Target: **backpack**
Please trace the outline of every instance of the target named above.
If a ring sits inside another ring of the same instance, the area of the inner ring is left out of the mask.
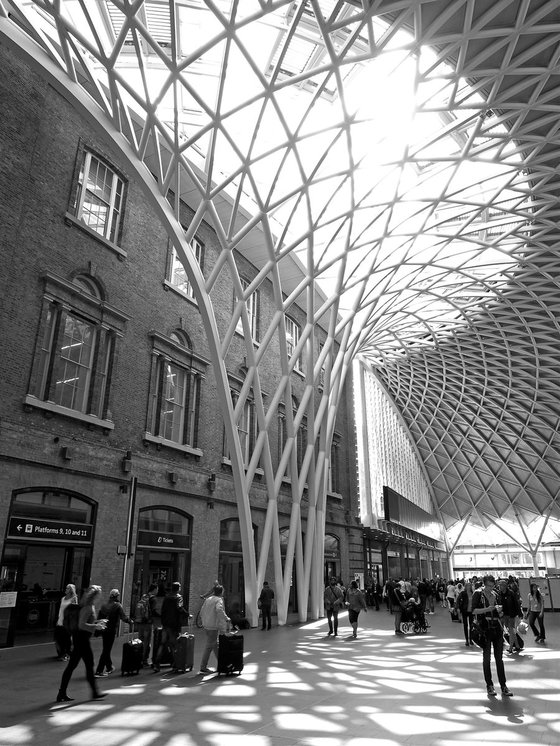
[[[142,596],[136,603],[135,614],[135,623],[151,623],[151,612],[148,599],[146,596]]]

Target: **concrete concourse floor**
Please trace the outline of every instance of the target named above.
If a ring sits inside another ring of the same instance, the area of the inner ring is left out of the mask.
[[[392,616],[383,608],[361,613],[359,638],[353,641],[345,613],[341,618],[338,638],[326,637],[326,620],[264,631],[257,629],[245,631],[245,668],[241,676],[223,677],[197,674],[203,643],[201,631],[196,630],[195,672],[180,674],[143,670],[138,676],[122,677],[116,672],[98,682],[108,696],[102,701],[90,701],[82,662],[75,672],[68,691],[76,700],[64,706],[54,702],[64,664],[55,661],[53,644],[0,650],[0,746],[266,746],[451,746],[481,744],[492,746],[560,746],[560,683],[558,678],[560,651],[560,615],[546,614],[547,646],[535,644],[531,632],[526,637],[526,648],[520,655],[506,656],[506,673],[514,698],[487,697],[482,676],[482,654],[478,648],[465,648],[461,624],[451,622],[449,612],[438,607],[426,634],[394,637]],[[113,664],[119,665],[122,639],[116,639]],[[94,641],[96,656],[100,650],[99,640]]]

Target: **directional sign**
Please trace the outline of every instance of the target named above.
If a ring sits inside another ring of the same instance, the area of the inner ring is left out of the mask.
[[[9,523],[8,534],[9,538],[16,538],[20,540],[48,540],[61,542],[90,544],[92,540],[93,528],[91,524],[74,523],[46,520],[37,520],[30,518],[20,518],[12,516]]]

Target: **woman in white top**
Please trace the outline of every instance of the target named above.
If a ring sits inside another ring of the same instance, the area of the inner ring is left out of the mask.
[[[453,581],[449,581],[446,593],[447,603],[450,610],[454,609],[455,603],[456,593],[456,589]]]
[[[74,584],[68,584],[65,589],[65,594],[62,598],[59,609],[56,625],[54,631],[54,639],[57,652],[58,660],[63,661],[68,661],[71,651],[71,635],[64,623],[64,617],[67,607],[72,604],[78,604],[78,599],[76,593],[76,589]]]
[[[528,595],[528,622],[535,636],[535,642],[540,643],[545,643],[544,610],[544,600],[537,584],[533,583],[530,586],[530,592]],[[539,632],[535,625],[535,621],[539,624]]]

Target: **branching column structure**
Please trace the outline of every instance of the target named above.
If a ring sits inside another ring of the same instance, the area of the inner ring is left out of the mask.
[[[560,25],[557,0],[424,0],[352,0],[206,0],[162,3],[149,0],[0,0],[0,39],[25,58],[77,107],[93,126],[119,148],[173,242],[193,288],[206,333],[224,419],[242,533],[247,613],[256,622],[256,591],[273,556],[280,623],[285,622],[292,570],[297,576],[299,618],[320,616],[327,476],[337,408],[354,355],[370,359],[408,427],[429,476],[436,512],[448,528],[468,514],[485,525],[484,512],[510,518],[514,507],[526,518],[556,504],[560,398],[557,357],[559,271],[557,258],[559,174],[558,83]],[[263,469],[268,505],[259,555],[255,556],[249,495],[256,468]],[[221,251],[205,277],[189,244],[203,220],[214,229]],[[239,325],[245,341],[244,383],[233,402],[225,360]],[[252,295],[266,279],[272,288],[274,311],[257,338],[250,313]],[[287,475],[292,485],[288,550],[281,552],[278,512],[280,486]],[[226,275],[237,297],[231,318],[225,323],[215,310],[213,293]],[[244,450],[240,425],[248,401],[254,402],[259,432],[251,455]],[[265,397],[261,371],[272,352],[281,359],[278,386]],[[280,455],[271,453],[271,437],[281,413],[287,434]],[[242,278],[240,256],[258,271],[248,285]],[[303,368],[304,392],[296,403],[291,383]],[[516,365],[522,361],[525,389],[516,399]],[[288,317],[296,308],[306,318],[297,335]],[[179,218],[184,203],[195,212],[185,232]],[[327,332],[321,350],[314,349],[314,329],[319,325]],[[308,434],[302,459],[303,430]]]

